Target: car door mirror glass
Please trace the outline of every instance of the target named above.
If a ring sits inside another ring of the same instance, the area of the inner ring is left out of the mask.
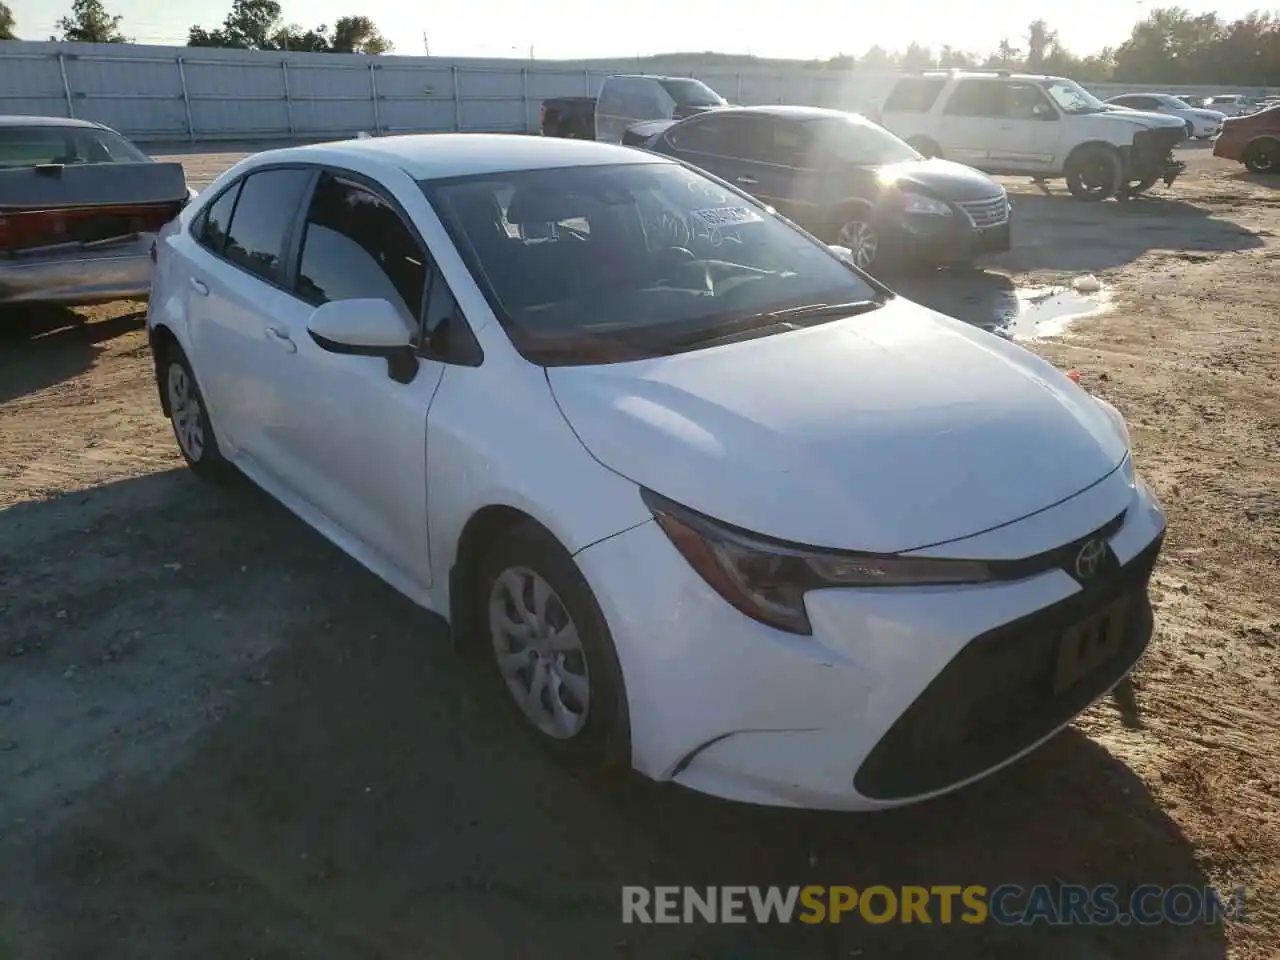
[[[409,328],[400,310],[386,299],[366,298],[331,301],[318,306],[308,322],[308,330],[318,346],[331,353],[386,358],[388,365],[388,375],[401,382],[411,381],[417,368]]]

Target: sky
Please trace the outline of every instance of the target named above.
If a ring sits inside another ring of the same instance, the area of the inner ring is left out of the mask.
[[[1176,0],[1080,0],[1068,5],[1013,4],[994,0],[903,0],[876,4],[864,11],[827,0],[646,0],[621,6],[595,0],[571,0],[534,4],[517,0],[476,0],[470,3],[411,3],[395,0],[282,0],[285,19],[306,27],[332,22],[344,14],[362,13],[372,18],[401,54],[423,55],[425,32],[431,55],[535,58],[627,57],[653,53],[708,50],[781,57],[824,58],[843,53],[859,54],[873,45],[899,50],[914,41],[935,49],[944,44],[976,53],[988,53],[1007,35],[1016,46],[1025,46],[1026,23],[1043,16],[1071,52],[1083,55],[1123,41],[1149,8],[1175,4]],[[122,30],[142,43],[184,44],[190,24],[218,27],[230,6],[230,0],[189,0],[161,5],[151,0],[105,0],[109,11],[123,15]],[[14,11],[19,38],[48,39],[58,18],[70,8],[70,0],[5,0]],[[1267,0],[1225,0],[1217,5],[1180,3],[1194,12],[1216,11],[1226,21],[1268,4]]]

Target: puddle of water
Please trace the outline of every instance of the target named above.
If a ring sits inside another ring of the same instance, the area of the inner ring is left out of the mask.
[[[1079,288],[1060,286],[1023,287],[1007,291],[987,328],[1011,339],[1029,340],[1060,335],[1076,320],[1102,312],[1110,307],[1110,293],[1095,282],[1091,284],[1078,284]]]

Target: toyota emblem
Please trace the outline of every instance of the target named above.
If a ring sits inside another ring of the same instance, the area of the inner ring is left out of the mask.
[[[1107,550],[1106,544],[1101,539],[1089,539],[1081,548],[1075,559],[1075,572],[1078,579],[1083,580],[1089,579],[1095,575],[1100,567]]]

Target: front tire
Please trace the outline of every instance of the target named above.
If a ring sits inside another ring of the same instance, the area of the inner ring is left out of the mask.
[[[1099,201],[1119,194],[1122,187],[1123,164],[1119,153],[1113,148],[1095,144],[1081,149],[1069,159],[1065,171],[1067,184],[1072,196],[1080,200]]]
[[[876,225],[870,208],[855,205],[843,208],[839,211],[826,231],[826,242],[845,247],[851,251],[855,266],[870,273],[885,264],[886,252],[882,236]]]
[[[170,422],[181,453],[189,468],[201,478],[216,481],[224,481],[229,473],[229,467],[220,450],[215,432],[209,419],[205,402],[188,359],[176,343],[165,350],[161,362],[164,381],[163,385]]]
[[[568,767],[584,773],[610,772],[630,763],[629,719],[621,669],[610,631],[594,595],[568,552],[544,529],[530,520],[501,535],[481,557],[476,578],[475,610],[503,697],[521,719],[525,730]]]

